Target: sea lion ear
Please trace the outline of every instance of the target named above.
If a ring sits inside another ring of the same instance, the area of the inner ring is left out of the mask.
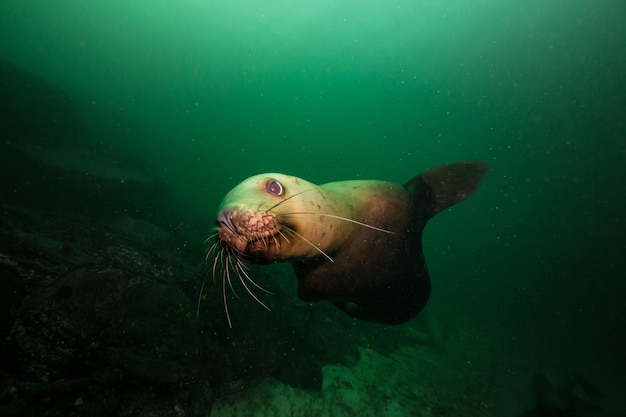
[[[419,210],[426,220],[439,212],[455,204],[464,200],[475,192],[484,176],[491,170],[487,163],[479,161],[465,161],[442,166],[431,169],[411,179],[403,185],[413,196],[413,201],[419,202],[420,206]]]

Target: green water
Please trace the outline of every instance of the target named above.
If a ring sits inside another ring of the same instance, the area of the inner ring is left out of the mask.
[[[459,316],[504,342],[503,362],[514,362],[521,353],[538,369],[552,366],[583,370],[608,392],[623,390],[626,359],[623,350],[626,308],[624,215],[626,160],[626,3],[620,0],[442,1],[161,1],[3,0],[0,4],[0,57],[65,89],[83,107],[98,140],[143,159],[154,175],[173,187],[178,220],[193,227],[187,233],[201,241],[208,233],[221,197],[242,179],[260,172],[285,172],[318,183],[347,179],[379,179],[402,182],[429,167],[460,160],[477,159],[489,162],[493,169],[474,198],[433,219],[425,231],[424,244],[434,287],[428,309],[451,320]],[[103,114],[114,116],[140,133],[117,136],[100,121]]]

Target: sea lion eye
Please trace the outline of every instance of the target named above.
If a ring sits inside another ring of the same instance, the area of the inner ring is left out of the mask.
[[[281,183],[273,179],[268,181],[267,182],[265,186],[265,190],[272,195],[281,196],[284,194],[284,189]]]

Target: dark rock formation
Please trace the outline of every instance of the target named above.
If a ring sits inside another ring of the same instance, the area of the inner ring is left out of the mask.
[[[6,63],[0,63],[0,128],[3,141],[0,145],[0,278],[0,416],[159,416],[208,415],[214,398],[248,388],[264,377],[274,377],[295,386],[313,389],[321,387],[321,365],[357,355],[356,347],[365,334],[359,324],[330,308],[318,305],[313,309],[293,299],[295,280],[290,268],[250,271],[259,282],[268,282],[275,293],[262,299],[273,311],[264,311],[233,278],[239,299],[227,288],[234,328],[230,329],[225,319],[221,281],[214,284],[203,261],[202,241],[210,229],[195,231],[191,240],[182,234],[169,208],[171,196],[168,186],[150,175],[150,169],[90,139],[79,108],[67,93]],[[198,316],[197,301],[203,279],[206,283]],[[380,337],[366,345],[390,343],[391,337]]]

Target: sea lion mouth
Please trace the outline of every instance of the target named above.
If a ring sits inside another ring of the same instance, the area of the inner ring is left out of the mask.
[[[264,211],[242,210],[226,207],[218,215],[217,221],[218,229],[218,237],[222,243],[234,248],[238,254],[260,255],[268,251],[272,245],[279,247],[279,238],[281,234],[282,225],[273,214]]]

